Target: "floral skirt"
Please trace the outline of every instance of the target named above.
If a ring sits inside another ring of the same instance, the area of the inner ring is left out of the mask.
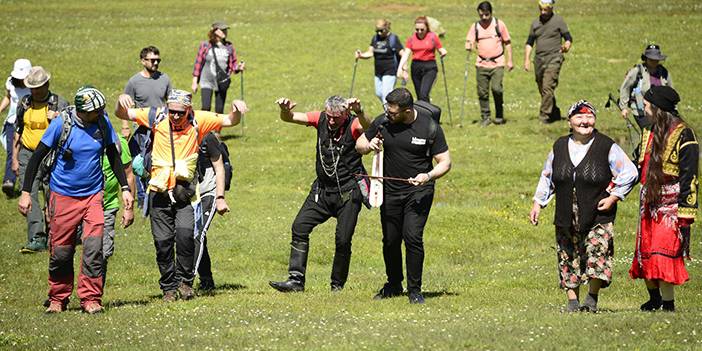
[[[560,281],[560,287],[564,289],[572,289],[576,288],[592,279],[601,279],[603,289],[611,284],[612,274],[612,258],[614,253],[613,232],[613,223],[596,224],[589,232],[579,232],[572,227],[556,227],[556,234],[558,265]]]

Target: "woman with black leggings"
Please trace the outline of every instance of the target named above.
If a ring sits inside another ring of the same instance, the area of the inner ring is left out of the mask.
[[[408,50],[404,50],[397,72],[397,77],[405,81],[408,79],[407,64],[412,53],[412,64],[411,68],[412,80],[418,100],[430,102],[430,92],[438,72],[435,55],[437,50],[442,58],[447,54],[447,51],[442,45],[438,37],[435,33],[430,31],[428,20],[426,16],[420,16],[415,19],[415,34],[409,37],[405,45]]]
[[[226,96],[231,80],[230,76],[244,70],[244,62],[237,63],[237,59],[236,52],[231,42],[226,39],[229,26],[223,22],[214,22],[208,33],[208,40],[201,43],[195,60],[193,73],[192,88],[193,94],[197,92],[198,86],[198,82],[201,89],[202,105],[202,110],[210,111],[213,91],[215,96],[215,113],[223,113]]]

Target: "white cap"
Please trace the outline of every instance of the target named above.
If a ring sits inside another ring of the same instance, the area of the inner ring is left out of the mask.
[[[22,80],[26,78],[32,66],[30,61],[26,59],[17,59],[14,64],[13,70],[11,73],[12,77],[17,79]]]

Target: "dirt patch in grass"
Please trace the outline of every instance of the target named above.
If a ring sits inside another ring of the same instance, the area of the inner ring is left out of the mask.
[[[402,13],[417,12],[426,11],[427,7],[425,6],[408,4],[394,3],[387,4],[371,5],[367,7],[367,10],[383,12],[392,13]]]

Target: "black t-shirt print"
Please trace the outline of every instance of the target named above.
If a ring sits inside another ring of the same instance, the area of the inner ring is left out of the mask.
[[[395,34],[390,34],[389,36],[383,39],[377,35],[374,36],[370,44],[373,48],[375,63],[375,75],[380,77],[381,76],[388,75],[395,76],[399,62],[399,59],[396,55],[404,48]],[[390,36],[395,36],[394,42],[390,40]],[[395,51],[391,47],[391,43],[394,44]]]
[[[441,125],[436,125],[433,144],[431,140],[431,124],[435,123],[429,114],[419,111],[416,120],[410,124],[399,123],[395,124],[389,122],[384,114],[377,117],[365,133],[366,139],[371,140],[377,133],[380,125],[382,124],[381,133],[383,137],[384,160],[383,167],[384,172],[383,176],[407,179],[414,177],[419,174],[429,172],[433,167],[433,156],[448,151],[448,146]],[[384,184],[385,193],[401,193],[415,191],[421,188],[405,182],[386,180]],[[433,180],[423,186],[433,186]]]

